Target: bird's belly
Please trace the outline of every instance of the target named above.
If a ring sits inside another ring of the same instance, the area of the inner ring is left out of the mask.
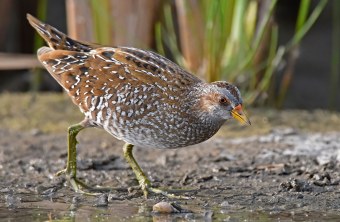
[[[142,147],[148,147],[166,149],[177,148],[184,147],[200,143],[208,139],[214,135],[218,130],[221,126],[210,126],[190,123],[186,124],[182,124],[174,125],[169,126],[163,123],[163,126],[150,122],[144,124],[138,125],[132,125],[126,124],[121,126],[119,122],[106,126],[102,126],[105,130],[115,137],[131,144]]]
[[[213,135],[202,134],[194,137],[187,135],[184,133],[174,133],[166,132],[162,133],[156,132],[146,129],[141,133],[137,131],[131,131],[127,132],[123,135],[118,135],[118,137],[115,133],[109,132],[109,133],[116,137],[129,143],[137,146],[144,147],[156,148],[167,149],[184,147],[200,143],[210,138]]]
[[[142,147],[167,148],[177,148],[197,144],[206,140],[213,136],[218,130],[223,123],[218,122],[218,123],[200,120],[199,118],[193,118],[193,114],[191,113],[184,114],[169,110],[167,107],[159,107],[157,111],[152,112],[142,113],[139,109],[139,112],[133,111],[131,116],[129,112],[117,112],[117,109],[105,110],[96,113],[90,112],[84,112],[85,115],[93,121],[94,125],[102,128],[115,137],[131,144]],[[133,110],[129,107],[124,110]]]

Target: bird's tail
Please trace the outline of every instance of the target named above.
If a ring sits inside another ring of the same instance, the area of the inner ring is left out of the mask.
[[[50,48],[57,50],[64,50],[73,51],[84,52],[88,52],[94,48],[97,48],[95,44],[88,43],[74,40],[70,38],[65,34],[61,32],[55,28],[49,25],[42,22],[33,16],[29,14],[27,14],[27,18],[32,27],[36,29],[40,36],[46,41]]]

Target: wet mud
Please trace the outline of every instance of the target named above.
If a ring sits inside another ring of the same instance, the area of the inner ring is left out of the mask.
[[[111,192],[96,196],[90,196],[74,193],[64,176],[57,177],[53,174],[65,167],[67,155],[66,132],[67,126],[82,120],[82,116],[64,95],[50,94],[37,96],[34,101],[30,95],[22,94],[5,94],[0,96],[0,101],[3,106],[0,112],[0,221],[25,221],[29,220],[42,221],[82,221],[88,218],[100,221],[119,221],[123,220],[140,221],[182,221],[199,220],[208,221],[215,220],[240,221],[244,220],[259,221],[285,220],[296,221],[340,220],[340,114],[322,111],[301,111],[247,110],[254,124],[250,127],[243,127],[234,122],[228,122],[216,136],[203,143],[186,148],[171,150],[145,149],[139,146],[134,149],[134,155],[155,187],[165,187],[177,194],[191,196],[191,200],[175,200],[152,194],[145,199],[132,172],[122,156],[122,143],[100,129],[87,129],[78,134],[78,177],[89,184],[115,188]],[[161,201],[170,203],[185,210],[166,214],[153,211],[153,206]]]

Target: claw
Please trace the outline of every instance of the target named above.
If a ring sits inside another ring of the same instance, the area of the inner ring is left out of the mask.
[[[96,196],[102,194],[102,192],[108,192],[112,190],[113,190],[113,188],[105,187],[93,187],[88,185],[82,181],[77,178],[73,176],[67,168],[66,168],[62,170],[61,170],[56,173],[55,172],[55,176],[59,176],[63,174],[65,174],[68,182],[70,183],[72,187],[75,192],[87,195]],[[83,188],[90,191],[96,191],[94,192],[86,192],[81,189],[82,188]]]
[[[55,173],[54,176],[58,176],[57,177],[63,174],[66,174],[67,170],[68,169],[65,169],[61,170]]]

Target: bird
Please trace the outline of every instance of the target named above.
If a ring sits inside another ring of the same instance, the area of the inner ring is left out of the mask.
[[[76,138],[78,133],[85,128],[96,127],[104,130],[116,138],[125,142],[123,149],[124,156],[134,173],[141,189],[146,198],[150,192],[171,197],[177,196],[153,186],[133,156],[133,147],[168,149],[180,148],[200,143],[212,137],[226,121],[233,118],[247,125],[251,124],[243,109],[243,102],[239,89],[234,85],[225,81],[219,81],[208,83],[195,76],[168,59],[154,52],[131,47],[114,47],[101,45],[73,39],[55,28],[39,20],[28,13],[27,18],[30,24],[46,42],[48,46],[43,46],[36,51],[38,59],[56,81],[60,84],[70,97],[72,101],[84,115],[84,119],[68,128],[68,156],[66,168],[58,172],[57,175],[65,175],[75,192],[86,193],[83,189],[94,189],[77,178],[76,146],[78,142]]]

